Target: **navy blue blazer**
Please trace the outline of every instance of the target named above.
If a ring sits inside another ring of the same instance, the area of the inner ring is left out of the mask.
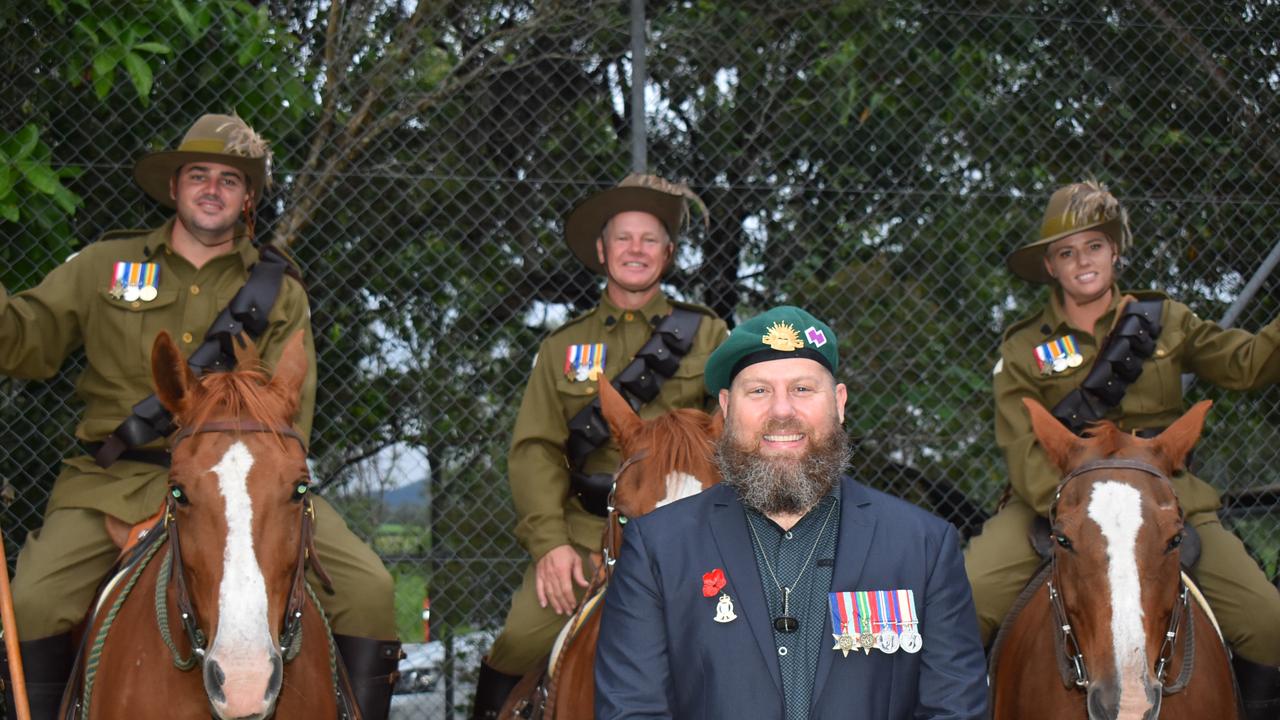
[[[741,503],[733,487],[719,485],[627,523],[623,547],[606,594],[596,658],[596,717],[606,720],[621,718],[784,718],[781,679],[767,606]],[[840,522],[832,591],[913,589],[924,643],[918,654],[853,651],[847,658],[832,649],[821,652],[812,691],[811,718],[985,718],[987,689],[984,657],[956,530],[950,524],[913,505],[843,477]],[[702,595],[702,575],[722,567],[738,619],[724,624],[713,621],[717,598]]]

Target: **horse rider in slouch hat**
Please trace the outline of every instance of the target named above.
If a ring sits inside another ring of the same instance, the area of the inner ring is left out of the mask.
[[[541,343],[521,403],[508,456],[508,473],[518,520],[515,534],[532,559],[512,600],[504,628],[481,667],[472,717],[495,717],[516,681],[546,656],[594,571],[592,555],[600,552],[611,475],[621,460],[602,417],[598,417],[597,381],[613,380],[644,419],[679,408],[714,408],[702,384],[707,356],[728,335],[725,323],[706,307],[669,299],[658,284],[674,260],[677,236],[689,218],[688,201],[702,204],[688,188],[653,175],[632,174],[612,188],[594,194],[573,209],[565,221],[565,242],[583,265],[606,279],[599,305],[550,333]]]
[[[76,388],[84,408],[74,434],[83,446],[65,459],[51,492],[41,527],[29,535],[19,554],[12,587],[33,718],[54,718],[75,655],[71,631],[85,616],[97,588],[119,551],[108,534],[106,522],[134,524],[154,514],[166,496],[168,457],[165,442],[167,416],[141,415],[133,409],[151,396],[150,350],[159,331],[168,331],[188,357],[206,345],[206,332],[261,264],[275,263],[282,278],[264,317],[254,317],[255,343],[267,367],[274,367],[288,338],[301,328],[309,365],[295,426],[303,438],[309,437],[315,402],[315,357],[307,295],[295,269],[279,250],[255,247],[252,238],[255,210],[270,182],[270,145],[244,121],[233,115],[203,114],[174,149],[146,154],[137,161],[133,176],[146,194],[175,214],[159,228],[110,232],[54,269],[36,286],[10,295],[0,286],[0,373],[17,378],[47,378],[56,374],[69,354],[83,347],[86,363]],[[316,546],[337,593],[320,596],[366,719],[386,718],[399,655],[394,618],[392,579],[374,552],[351,531],[328,503],[316,497]],[[234,342],[232,338],[213,337],[213,344]],[[201,369],[217,371],[217,362]]]
[[[1255,333],[1202,320],[1187,306],[1155,290],[1121,290],[1115,277],[1132,240],[1126,210],[1107,188],[1093,180],[1060,187],[1048,201],[1038,237],[1007,256],[1008,269],[1023,280],[1049,286],[1046,304],[1005,331],[993,377],[996,408],[996,439],[1007,461],[1011,490],[1005,502],[970,542],[965,558],[984,642],[989,644],[1015,599],[1041,562],[1027,535],[1035,517],[1047,516],[1060,476],[1037,441],[1022,400],[1033,397],[1078,435],[1092,419],[1113,420],[1123,430],[1151,437],[1184,414],[1182,374],[1190,372],[1222,388],[1256,389],[1280,382],[1280,320],[1274,320]],[[1171,478],[1188,526],[1197,529],[1201,556],[1192,572],[1237,655],[1264,666],[1274,678],[1280,661],[1280,595],[1236,536],[1219,522],[1220,492],[1190,472],[1182,470]],[[1121,347],[1135,350],[1111,357]]]

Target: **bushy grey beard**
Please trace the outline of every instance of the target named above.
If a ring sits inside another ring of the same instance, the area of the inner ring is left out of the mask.
[[[833,416],[829,435],[819,439],[799,458],[761,456],[757,447],[746,446],[739,441],[731,422],[717,444],[715,458],[722,475],[722,481],[735,488],[745,504],[765,515],[785,514],[802,515],[811,509],[831,490],[850,461],[851,452],[847,436]],[[794,422],[775,422],[771,420],[765,423],[763,434],[777,434],[797,429]],[[805,428],[811,438],[813,428]]]

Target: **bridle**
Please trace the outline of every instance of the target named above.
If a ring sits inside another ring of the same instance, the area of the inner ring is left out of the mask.
[[[1185,582],[1180,582],[1180,592],[1175,602],[1158,656],[1155,671],[1156,680],[1161,683],[1162,695],[1171,695],[1183,689],[1189,681],[1194,663],[1194,624],[1189,615],[1189,592]],[[1058,577],[1057,552],[1052,555],[1050,577],[1047,583],[1050,603],[1056,628],[1055,643],[1059,669],[1064,686],[1087,689],[1091,683],[1082,652],[1076,638],[1060,592],[1055,586],[1061,587]],[[1058,486],[1050,511],[1051,527],[1055,525],[1058,502],[1065,486],[1078,476],[1100,470],[1131,470],[1145,473],[1167,483],[1172,483],[1166,474],[1151,464],[1136,459],[1104,458],[1086,462],[1063,477]],[[1172,684],[1165,686],[1164,677],[1172,657],[1174,644],[1185,616],[1186,620],[1183,660],[1178,676]]]
[[[280,633],[280,650],[285,663],[295,658],[301,647],[301,624],[307,593],[305,574],[308,567],[315,571],[327,592],[332,593],[332,581],[321,565],[314,546],[315,512],[311,497],[300,484],[302,514],[297,557]],[[172,566],[172,575],[180,621],[192,649],[192,657],[181,658],[174,646],[168,642],[176,666],[185,671],[205,661],[207,639],[200,628],[187,587],[177,524],[177,501],[175,493],[171,492],[167,499],[164,521],[170,546],[168,559]],[[197,427],[184,427],[171,440],[171,451],[183,440],[198,433],[270,433],[295,440],[306,450],[306,442],[292,427],[268,425],[254,421],[212,421]],[[162,634],[168,639],[167,625],[158,613]]]
[[[602,548],[604,584],[611,578],[613,567],[616,563],[618,554],[617,539],[621,534],[621,528],[628,523],[628,517],[616,507],[615,501],[618,479],[626,469],[648,457],[648,450],[646,449],[624,459],[613,475],[613,479],[607,499],[608,520],[609,530],[606,534],[606,540]]]

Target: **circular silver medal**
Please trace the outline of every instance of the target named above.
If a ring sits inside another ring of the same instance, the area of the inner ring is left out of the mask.
[[[158,294],[157,289],[153,286],[144,286],[139,291],[139,299],[144,302],[150,302],[155,300]]]
[[[895,653],[899,649],[900,643],[900,639],[898,633],[891,629],[885,628],[877,635],[877,647],[883,652],[889,654]]]
[[[1066,360],[1068,367],[1075,368],[1081,366],[1083,362],[1083,356],[1078,353],[1072,353],[1067,356]]]
[[[1068,363],[1066,357],[1058,357],[1053,360],[1052,365],[1054,372],[1064,372],[1068,367]]]
[[[127,302],[134,302],[140,300],[140,290],[138,286],[130,285],[123,290],[123,299]]]
[[[905,629],[901,636],[901,648],[906,652],[913,654],[921,650],[922,640],[921,636],[914,626]]]

